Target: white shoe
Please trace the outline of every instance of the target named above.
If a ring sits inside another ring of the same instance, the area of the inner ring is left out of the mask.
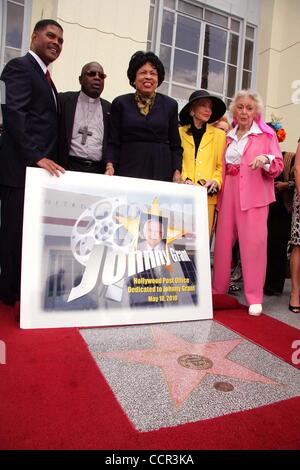
[[[254,316],[260,316],[260,315],[262,312],[262,305],[260,304],[251,304],[248,311],[249,315]]]

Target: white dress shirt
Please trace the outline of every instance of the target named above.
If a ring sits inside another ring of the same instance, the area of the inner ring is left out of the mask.
[[[46,75],[47,70],[47,66],[46,65],[36,53],[31,50],[29,50],[29,52],[34,58],[37,62],[41,68],[44,74]],[[57,103],[55,94],[53,89],[52,87],[52,92],[54,99],[56,107],[57,107]]]
[[[229,132],[228,132],[227,136],[233,139],[226,151],[225,157],[226,163],[233,164],[240,164],[248,139],[249,135],[254,134],[261,134],[263,133],[255,121],[253,121],[252,125],[249,131],[247,132],[238,140],[237,136],[237,132],[238,126],[237,126]],[[269,172],[270,164],[275,157],[274,155],[266,155],[269,159],[270,163],[264,165],[263,168]]]

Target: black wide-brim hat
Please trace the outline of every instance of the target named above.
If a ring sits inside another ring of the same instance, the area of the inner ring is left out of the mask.
[[[219,98],[210,94],[205,90],[196,90],[191,94],[189,98],[189,102],[183,107],[179,114],[180,121],[181,125],[184,125],[192,123],[192,117],[190,116],[190,112],[192,103],[198,100],[203,98],[211,100],[212,104],[212,114],[210,118],[207,122],[212,123],[216,121],[222,117],[226,112],[226,106],[224,102]]]

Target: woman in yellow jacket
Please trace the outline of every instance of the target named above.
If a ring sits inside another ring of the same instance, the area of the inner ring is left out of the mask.
[[[211,124],[218,120],[226,111],[226,105],[220,98],[210,95],[206,90],[197,90],[191,94],[189,101],[184,107],[179,114],[181,126],[179,129],[183,150],[182,173],[183,183],[201,185],[207,188],[208,196],[209,231],[211,235],[214,218],[215,208],[217,201],[217,192],[221,189],[222,179],[222,159],[226,141],[225,133]]]

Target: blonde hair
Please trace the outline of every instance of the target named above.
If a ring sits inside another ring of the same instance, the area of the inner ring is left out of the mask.
[[[230,129],[232,128],[232,127],[227,116],[225,115],[222,116],[222,117],[217,120],[214,124],[215,125],[223,121],[227,123]]]
[[[234,116],[237,103],[241,98],[250,98],[255,102],[256,108],[256,114],[260,116],[263,112],[264,107],[262,99],[260,95],[255,90],[249,89],[244,89],[237,92],[236,93],[232,99],[232,100],[230,104],[229,109],[233,116]]]
[[[213,126],[223,131],[227,134],[232,128],[232,127],[226,115],[223,115],[220,119],[213,123]]]

